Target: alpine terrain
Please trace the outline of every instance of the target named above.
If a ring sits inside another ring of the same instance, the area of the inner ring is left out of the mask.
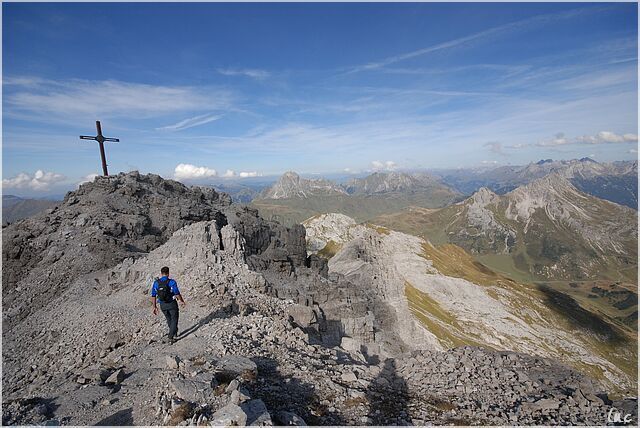
[[[530,353],[559,360],[591,374],[615,389],[626,383],[629,392],[637,384],[637,338],[634,330],[600,319],[600,314],[583,309],[568,297],[549,289],[518,283],[483,266],[461,248],[450,244],[439,247],[424,239],[376,226],[362,226],[340,214],[328,214],[305,221],[308,246],[330,256],[329,273],[338,273],[355,282],[368,280],[394,308],[399,321],[403,323],[401,337],[405,342],[436,349],[447,349],[455,346],[470,345]]]
[[[620,281],[636,281],[637,251],[637,211],[581,192],[562,174],[553,173],[511,191],[503,195],[499,195],[486,188],[482,188],[462,202],[437,210],[425,210],[415,209],[376,219],[382,223],[411,233],[426,234],[434,243],[450,242],[466,249],[474,254],[491,255],[513,264],[516,269],[535,279],[567,279],[580,280],[602,278]]]
[[[244,425],[607,424],[607,412],[614,408],[638,418],[635,395],[637,354],[633,335],[577,305],[568,313],[555,293],[520,284],[475,262],[462,249],[435,247],[427,240],[333,215],[319,216],[304,225],[285,226],[262,218],[254,208],[233,204],[227,195],[207,188],[191,187],[158,176],[131,173],[98,178],[67,194],[61,205],[3,228],[3,424],[138,425]],[[178,342],[167,344],[164,318],[152,315],[149,290],[163,265],[169,265],[187,304],[181,309]],[[584,329],[583,318],[601,320]],[[307,237],[319,255],[307,253]],[[321,253],[331,241],[334,248]]]

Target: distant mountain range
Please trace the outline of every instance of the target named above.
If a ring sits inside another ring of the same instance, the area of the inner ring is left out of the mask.
[[[317,196],[346,195],[347,193],[342,187],[326,179],[308,179],[300,177],[297,173],[290,171],[283,174],[275,184],[261,192],[260,198],[265,199],[279,199],[302,198]]]
[[[387,193],[392,192],[414,192],[427,189],[432,190],[437,188],[442,189],[445,187],[436,178],[429,174],[425,173],[408,174],[400,172],[394,172],[384,173],[376,172],[364,178],[356,178],[349,181],[344,186],[347,193],[359,195],[370,195]]]
[[[261,193],[252,203],[265,217],[276,219],[286,224],[299,223],[312,216],[328,212],[341,212],[361,222],[381,214],[395,212],[409,206],[441,207],[462,199],[462,194],[442,183],[436,178],[425,173],[417,174],[409,174],[400,172],[374,173],[366,177],[353,179],[342,185],[326,179],[306,179],[293,172],[287,172],[272,186]]]
[[[496,193],[503,194],[552,173],[556,173],[570,180],[578,189],[595,196],[637,209],[638,201],[637,161],[621,161],[610,163],[601,163],[589,158],[555,161],[551,159],[542,160],[523,166],[503,166],[487,170],[462,169],[438,171],[434,172],[441,180],[464,194],[469,195],[482,187],[486,187]]]
[[[29,217],[54,206],[60,202],[47,199],[27,199],[12,195],[3,195],[2,200],[2,224],[14,223],[19,220]]]

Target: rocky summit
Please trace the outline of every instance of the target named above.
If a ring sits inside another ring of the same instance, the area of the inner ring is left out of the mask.
[[[495,424],[505,425],[608,424],[611,411],[637,419],[637,401],[610,394],[612,389],[586,374],[554,359],[486,346],[424,346],[412,342],[404,329],[410,323],[397,312],[404,304],[395,293],[400,267],[418,262],[399,252],[395,267],[382,268],[374,248],[381,248],[389,258],[399,236],[368,227],[344,239],[344,234],[330,235],[343,246],[328,265],[323,257],[307,254],[304,226],[287,227],[261,218],[254,209],[233,205],[228,196],[209,189],[190,187],[152,175],[132,173],[97,179],[68,194],[61,206],[3,228],[3,424],[88,425],[372,425]],[[173,344],[162,343],[167,329],[162,315],[153,316],[148,291],[163,265],[169,265],[187,303],[181,308],[178,341]],[[379,271],[392,281],[385,290],[383,277],[366,277]],[[357,271],[349,270],[359,255],[365,259]],[[330,217],[331,222],[353,226],[349,220]],[[314,245],[323,237],[317,228]],[[459,317],[476,316],[470,310]],[[413,286],[423,288],[420,277]]]

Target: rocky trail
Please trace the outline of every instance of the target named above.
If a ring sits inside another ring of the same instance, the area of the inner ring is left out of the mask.
[[[555,361],[513,352],[497,352],[477,347],[460,347],[446,350],[402,349],[374,354],[348,344],[369,333],[365,319],[380,313],[368,296],[355,297],[361,288],[326,272],[326,264],[305,255],[303,230],[279,228],[256,217],[253,213],[230,206],[211,218],[189,221],[145,253],[123,257],[113,265],[69,275],[61,293],[42,293],[37,306],[14,312],[19,315],[3,333],[3,425],[45,424],[52,425],[375,425],[484,424],[607,424],[607,414],[613,406],[637,420],[637,400],[611,400],[599,383]],[[154,276],[164,264],[170,266],[188,305],[180,311],[179,340],[171,345],[162,342],[167,327],[162,314],[152,315],[149,292]],[[124,186],[141,186],[145,193],[157,185],[129,175],[119,177]],[[3,276],[3,281],[18,301],[20,295],[14,288],[29,285]],[[342,313],[341,324],[334,321],[336,311]]]

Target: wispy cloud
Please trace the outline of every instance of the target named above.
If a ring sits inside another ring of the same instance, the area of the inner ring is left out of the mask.
[[[231,108],[233,96],[230,91],[211,87],[165,86],[134,83],[111,80],[98,81],[84,80],[50,80],[26,78],[11,78],[11,91],[5,92],[5,99],[10,111],[50,117],[129,117],[134,115],[139,118],[145,118],[186,111],[223,110]]]
[[[155,129],[163,131],[175,131],[182,130],[198,126],[215,121],[220,119],[224,115],[212,114],[205,114],[183,120],[175,124],[162,127]]]
[[[632,84],[637,84],[637,67],[629,65],[620,70],[610,70],[586,73],[582,75],[568,79],[555,81],[555,85],[572,90],[584,90],[605,88],[606,89],[619,85]]]
[[[603,131],[593,135],[586,135],[573,138],[568,138],[562,133],[557,134],[554,138],[548,140],[544,140],[537,143],[536,146],[540,147],[559,146],[574,144],[600,144],[623,143],[629,143],[638,142],[638,135],[629,133],[622,135],[607,131]]]
[[[52,172],[46,172],[42,170],[38,170],[33,174],[21,173],[11,178],[1,180],[2,182],[3,188],[14,189],[28,189],[36,191],[44,191],[49,190],[52,185],[64,181],[66,177],[64,175]]]
[[[262,80],[270,77],[270,73],[268,71],[259,69],[238,69],[228,68],[226,69],[217,69],[218,73],[227,76],[242,76],[252,78],[258,80]]]
[[[388,57],[379,61],[369,63],[351,68],[347,73],[353,73],[370,70],[378,69],[386,66],[392,64],[431,53],[469,44],[474,41],[529,28],[535,26],[543,25],[560,20],[572,18],[583,14],[587,12],[591,13],[595,11],[594,7],[587,9],[578,9],[557,13],[540,15],[506,24],[498,26],[462,37],[454,39],[413,51],[398,55]]]

